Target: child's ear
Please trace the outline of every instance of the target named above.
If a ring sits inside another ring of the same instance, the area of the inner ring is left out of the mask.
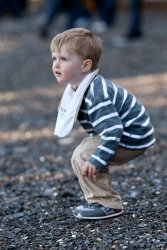
[[[82,69],[83,73],[86,73],[92,69],[92,60],[90,59],[86,59],[83,63]]]

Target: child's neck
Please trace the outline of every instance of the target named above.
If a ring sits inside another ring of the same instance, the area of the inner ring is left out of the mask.
[[[87,73],[83,75],[83,76],[78,83],[71,83],[72,88],[75,90],[76,90],[81,83],[89,73],[92,73],[90,72]]]
[[[98,69],[97,69],[93,71],[90,71],[84,75],[84,77],[80,80],[79,84],[72,84],[71,82],[71,85],[72,89],[76,91],[78,87],[90,73],[91,74],[94,76],[91,76],[91,78],[95,76],[98,72]],[[88,78],[90,82],[92,80]]]

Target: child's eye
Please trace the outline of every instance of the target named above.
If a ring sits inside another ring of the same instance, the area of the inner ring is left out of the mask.
[[[56,57],[52,57],[52,60],[55,61],[56,61]]]
[[[61,57],[62,62],[63,61],[67,61],[67,58],[65,57]]]

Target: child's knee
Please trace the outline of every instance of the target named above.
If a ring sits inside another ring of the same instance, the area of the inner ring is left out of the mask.
[[[78,169],[80,172],[83,165],[84,161],[84,160],[82,156],[82,152],[79,150],[75,150],[72,156],[71,160],[71,164],[74,171],[75,172],[77,171],[78,173]]]

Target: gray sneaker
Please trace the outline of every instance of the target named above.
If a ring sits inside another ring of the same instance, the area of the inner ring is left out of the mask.
[[[93,204],[88,204],[79,206],[74,209],[73,211],[73,215],[78,218],[81,219],[95,219],[93,220],[99,219],[112,218],[120,215],[123,214],[123,210],[121,209],[117,209],[109,208],[105,207],[98,203],[91,203]]]

